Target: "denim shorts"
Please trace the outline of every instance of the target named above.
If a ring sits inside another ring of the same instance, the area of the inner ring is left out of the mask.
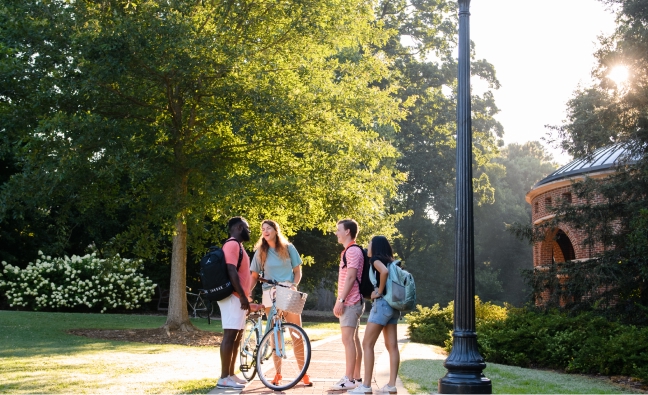
[[[368,320],[368,322],[374,323],[383,326],[390,324],[397,324],[398,320],[400,317],[400,311],[394,309],[382,298],[374,299]]]

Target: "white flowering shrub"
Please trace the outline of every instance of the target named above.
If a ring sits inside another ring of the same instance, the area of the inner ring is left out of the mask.
[[[0,276],[0,291],[4,292],[10,306],[34,310],[66,310],[80,307],[102,312],[115,308],[134,309],[151,300],[156,284],[139,274],[138,270],[142,264],[141,260],[122,259],[119,255],[105,259],[97,258],[95,253],[82,256],[55,258],[43,255],[39,250],[40,258],[23,269],[10,265],[3,261]]]

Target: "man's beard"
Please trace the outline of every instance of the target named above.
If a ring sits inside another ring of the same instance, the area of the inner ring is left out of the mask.
[[[241,237],[242,241],[249,241],[250,239],[250,232],[246,230],[243,230],[241,234]]]

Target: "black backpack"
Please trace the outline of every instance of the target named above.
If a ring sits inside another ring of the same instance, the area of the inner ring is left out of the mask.
[[[370,260],[367,254],[367,250],[363,248],[357,244],[351,244],[347,249],[354,246],[360,248],[362,252],[364,261],[361,279],[359,282],[356,276],[356,281],[358,282],[360,294],[366,299],[371,300],[371,294],[374,290],[374,286],[369,279],[369,272],[371,265]],[[346,249],[343,256],[343,267],[347,267],[346,254]]]
[[[213,245],[207,254],[200,260],[200,270],[199,274],[201,279],[202,287],[207,293],[203,296],[210,301],[219,301],[229,296],[234,292],[234,288],[229,278],[227,266],[222,248]],[[244,252],[241,244],[239,242],[239,256],[237,266],[237,271],[240,267]],[[237,241],[234,239],[229,239],[224,244],[230,241]]]

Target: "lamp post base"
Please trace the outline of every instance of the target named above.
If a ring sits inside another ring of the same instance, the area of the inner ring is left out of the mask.
[[[492,385],[491,380],[487,378],[481,373],[472,371],[474,372],[448,372],[443,378],[439,379],[438,386],[438,392],[441,394],[492,394]]]

